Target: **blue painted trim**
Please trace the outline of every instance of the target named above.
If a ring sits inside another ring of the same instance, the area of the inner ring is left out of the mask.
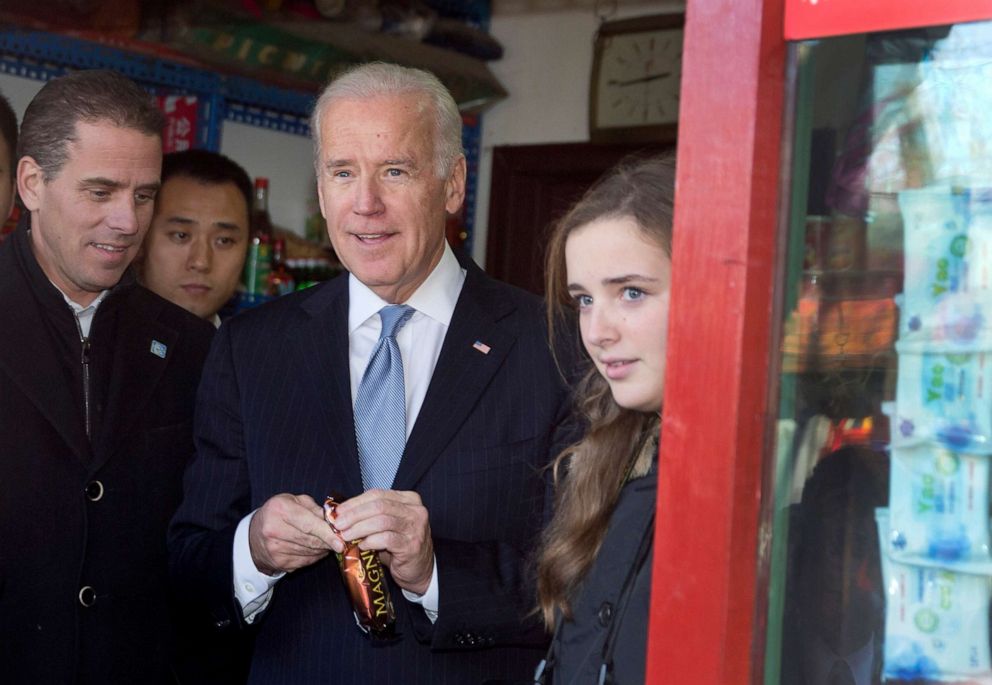
[[[227,99],[237,101],[247,105],[266,108],[280,112],[293,114],[304,119],[308,118],[316,99],[316,94],[271,86],[248,78],[236,76],[229,76],[224,79],[223,93]]]
[[[249,78],[222,74],[82,39],[36,31],[0,30],[0,72],[40,80],[48,80],[73,68],[106,68],[118,71],[158,92],[169,87],[171,93],[197,95],[208,109],[204,120],[212,127],[201,139],[210,150],[219,147],[219,123],[225,118],[301,135],[308,135],[307,121],[315,99],[315,94],[272,86]]]
[[[106,68],[118,71],[138,81],[155,86],[168,86],[186,91],[197,91],[208,92],[219,87],[221,79],[219,75],[166,60],[130,52],[108,45],[71,37],[37,31],[24,31],[13,29],[0,30],[0,52],[23,58],[31,58],[44,62],[51,62],[63,71],[68,68]]]
[[[46,81],[65,73],[65,68],[47,64],[42,64],[31,61],[25,61],[10,55],[0,54],[0,73],[3,73],[28,79]]]
[[[309,136],[309,127],[308,118],[285,112],[279,112],[259,107],[244,104],[237,102],[228,102],[226,107],[225,118],[232,121],[266,128],[287,133],[304,136]]]
[[[208,97],[201,100],[200,118],[201,124],[200,139],[205,149],[219,153],[221,144],[222,122],[225,116],[226,106],[223,98],[219,93],[215,92]]]

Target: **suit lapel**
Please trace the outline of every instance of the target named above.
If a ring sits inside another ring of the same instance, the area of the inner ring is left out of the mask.
[[[298,350],[295,373],[307,383],[306,397],[312,398],[318,417],[316,429],[325,433],[323,442],[336,456],[333,462],[341,467],[345,481],[343,488],[346,495],[359,494],[363,489],[354,426],[350,381],[348,322],[348,277],[340,277],[325,285],[301,305],[310,317],[297,339],[289,343]]]
[[[515,343],[517,333],[501,322],[513,309],[513,305],[489,285],[493,282],[474,264],[468,263],[466,280],[456,306],[432,379],[397,472],[393,488],[400,490],[411,490],[441,453],[476,406],[477,402]],[[474,347],[476,341],[488,347],[488,352]]]
[[[85,433],[81,408],[76,406],[66,387],[67,379],[59,361],[59,355],[54,347],[33,293],[15,257],[13,241],[21,238],[13,234],[0,252],[0,326],[3,330],[0,340],[0,367],[13,383],[52,425],[75,456],[83,463],[89,462],[89,442]]]

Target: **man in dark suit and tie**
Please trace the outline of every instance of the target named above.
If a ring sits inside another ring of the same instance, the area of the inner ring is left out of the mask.
[[[249,626],[257,631],[250,683],[471,683],[529,677],[541,654],[542,633],[527,615],[535,605],[525,561],[543,522],[546,490],[542,469],[567,440],[567,392],[548,350],[540,302],[533,296],[489,278],[468,259],[457,259],[443,237],[446,216],[462,207],[466,176],[459,112],[448,91],[429,73],[391,65],[370,63],[341,74],[320,96],[312,121],[320,205],[333,246],[350,274],[236,317],[220,330],[204,372],[196,418],[197,456],[187,472],[185,498],[169,532],[173,573],[184,589],[208,605],[220,629]],[[333,553],[342,551],[342,540],[362,539],[361,548],[378,550],[385,565],[397,616],[395,638],[375,640],[358,627]],[[320,501],[333,492],[345,499],[337,511],[338,538],[324,521]]]
[[[137,285],[127,269],[150,222],[160,174],[162,115],[141,88],[117,72],[80,70],[47,83],[25,110],[18,147],[17,190],[26,209],[16,230],[0,247],[0,559],[0,682],[16,684],[175,683],[173,654],[174,618],[167,573],[166,528],[181,498],[183,469],[193,452],[192,421],[195,390],[213,331],[212,326]]]

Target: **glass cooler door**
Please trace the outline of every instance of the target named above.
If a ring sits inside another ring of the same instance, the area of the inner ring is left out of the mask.
[[[992,20],[795,42],[789,51],[796,77],[791,115],[791,174],[784,293],[774,477],[773,530],[763,676],[766,685],[908,682],[945,683],[992,683],[989,622],[992,573],[989,515],[989,466],[992,455]]]

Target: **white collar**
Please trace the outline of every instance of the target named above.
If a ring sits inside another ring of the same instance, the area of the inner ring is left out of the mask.
[[[110,292],[109,289],[101,291],[95,299],[88,305],[81,305],[74,301],[53,283],[52,284],[63,297],[66,303],[70,306],[77,317],[84,314],[90,313],[90,311],[94,312]]]
[[[439,262],[425,280],[404,304],[446,326],[450,324],[465,275],[449,245],[445,241],[443,253]],[[348,330],[350,335],[383,307],[390,304],[382,299],[352,274],[349,274],[349,313]]]

